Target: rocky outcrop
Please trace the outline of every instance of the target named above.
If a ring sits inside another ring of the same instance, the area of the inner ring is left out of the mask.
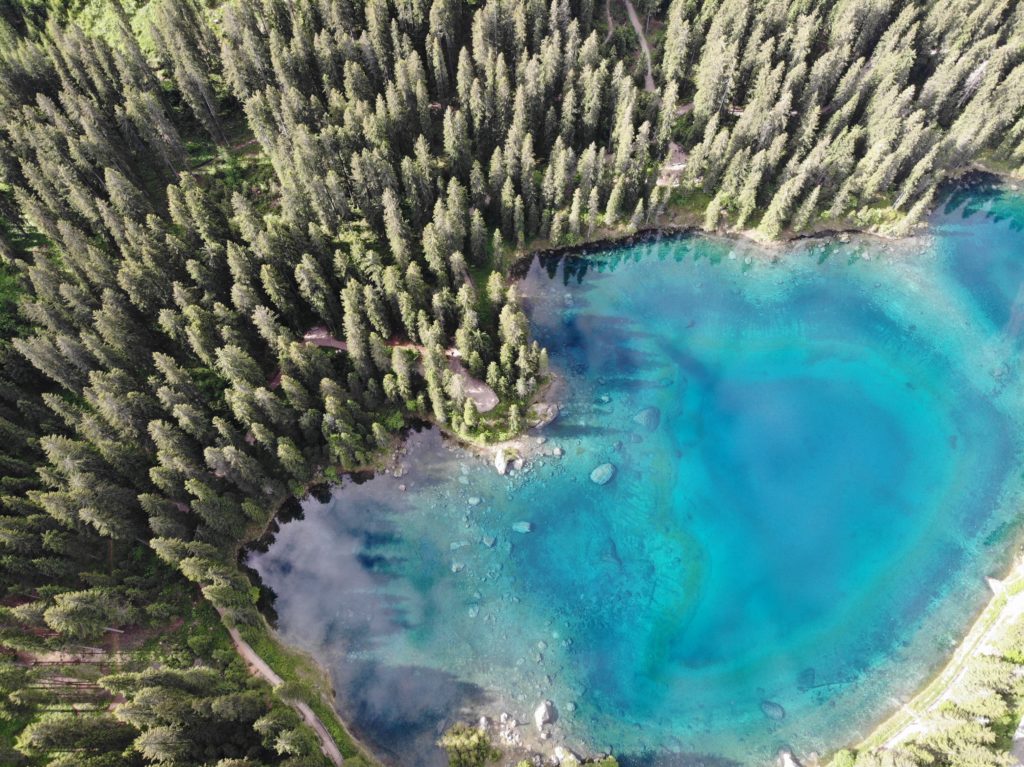
[[[567,748],[563,746],[556,746],[553,751],[553,755],[556,762],[562,767],[575,767],[580,764],[580,759],[577,755]]]
[[[499,723],[499,740],[504,745],[514,747],[520,747],[522,744],[522,738],[517,728],[519,723],[508,714],[503,712],[500,716]]]

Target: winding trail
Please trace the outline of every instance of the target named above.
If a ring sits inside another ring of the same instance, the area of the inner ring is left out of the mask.
[[[453,348],[444,350],[450,371],[461,379],[464,392],[474,403],[478,412],[484,413],[494,409],[499,402],[498,396],[488,384],[471,375],[462,363],[458,351]],[[347,343],[332,336],[328,328],[316,325],[304,334],[303,339],[306,343],[347,352]],[[391,347],[417,351],[422,358],[426,353],[426,348],[419,344],[392,342]]]
[[[996,652],[1000,642],[1008,630],[1024,613],[1024,590],[1020,589],[1024,579],[1024,562],[1019,562],[1004,580],[987,579],[994,593],[993,597],[954,652],[947,665],[923,690],[896,712],[865,741],[858,746],[858,750],[878,746],[890,748],[926,730],[928,717],[939,709],[943,703],[949,700],[958,682],[962,680],[968,668],[970,660],[978,655]],[[1014,741],[1014,755],[1024,756],[1024,745]]]
[[[319,739],[322,752],[336,767],[344,767],[344,758],[333,738],[321,720],[306,703],[300,700],[287,699],[282,696],[282,700],[295,709],[303,720],[315,733]],[[258,676],[262,678],[275,688],[281,685],[285,682],[255,651],[241,636],[237,629],[225,625],[238,653]],[[218,607],[217,609],[223,620],[223,614]]]
[[[638,38],[641,49],[646,61],[645,91],[650,92],[654,92],[656,87],[653,75],[652,60],[650,47],[645,34],[637,12],[631,0],[623,0],[631,23]]]

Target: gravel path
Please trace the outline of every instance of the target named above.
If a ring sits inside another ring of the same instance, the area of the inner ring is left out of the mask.
[[[305,702],[297,700],[286,700],[300,715],[303,720],[316,734],[320,741],[321,749],[326,757],[337,767],[343,767],[344,759],[335,741],[321,720]],[[241,636],[237,629],[229,627],[228,632],[239,654],[254,671],[258,675],[275,688],[283,684],[283,680],[253,649]]]
[[[652,59],[649,45],[643,30],[639,17],[631,0],[624,0],[628,15],[631,23],[638,37],[641,48],[646,61],[645,91],[650,92],[654,92],[656,88],[653,76]]]

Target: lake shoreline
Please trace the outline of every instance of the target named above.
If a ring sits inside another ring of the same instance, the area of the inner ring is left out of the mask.
[[[705,232],[695,225],[670,225],[645,229],[631,234],[601,236],[576,245],[534,250],[518,258],[509,270],[512,280],[522,277],[536,258],[560,258],[597,255],[612,249],[699,236],[718,237],[750,245],[767,252],[772,261],[779,257],[773,253],[795,242],[849,242],[852,237],[889,244],[914,242],[920,235],[916,233],[903,237],[892,237],[857,228],[836,228],[790,235],[780,240],[767,243],[742,231]],[[906,726],[899,728],[894,735],[879,741],[880,734],[891,728],[905,710],[929,692],[931,687],[948,673],[951,667],[963,665],[977,651],[978,643],[972,644],[972,650],[961,657],[961,648],[967,645],[977,629],[998,601],[1006,597],[1002,594],[995,594],[974,618],[951,657],[933,677],[924,682],[911,701],[883,720],[857,748],[889,744],[906,730]],[[515,449],[520,457],[527,461],[543,452],[537,431],[546,424],[528,426],[520,436],[499,443],[483,444],[473,442],[440,426],[444,437],[468,452],[489,459],[499,450]],[[556,417],[563,381],[553,374],[551,380],[538,389],[531,407],[541,404],[553,409]],[[362,469],[387,473],[397,467],[405,440],[404,435],[394,447],[388,449],[377,466]],[[393,755],[384,755],[380,750],[368,748],[365,738],[356,737],[358,744],[380,764],[395,764]],[[1004,579],[1005,583],[1024,574],[1024,565],[1017,562]],[[338,719],[352,733],[352,725],[335,703]],[[523,753],[518,749],[508,747],[508,755]],[[547,740],[545,751],[554,748],[555,743]],[[1000,177],[1004,182],[1015,177]],[[985,170],[984,174],[990,178],[994,176]],[[948,683],[956,680],[955,673]]]
[[[703,228],[695,217],[678,208],[667,208],[665,215],[675,215],[677,220],[643,227],[632,233],[622,228],[599,231],[597,235],[572,244],[538,247],[516,256],[507,270],[511,278],[517,280],[522,278],[536,258],[559,258],[598,255],[605,251],[627,247],[701,236],[721,238],[767,251],[773,259],[778,257],[776,252],[796,243],[829,242],[835,240],[846,243],[855,238],[878,242],[891,246],[912,242],[929,233],[928,216],[907,235],[896,236],[853,225],[843,225],[843,219],[825,220],[819,228],[797,232],[786,228],[778,239],[767,239],[755,230],[725,227],[710,231]],[[994,170],[975,164],[956,177],[947,181],[948,188],[968,188],[981,184],[1007,187],[1010,191],[1018,191],[1022,179],[1015,175]]]
[[[858,752],[875,748],[890,748],[905,742],[916,734],[927,731],[927,727],[921,727],[921,719],[934,712],[935,708],[946,700],[954,684],[959,680],[970,661],[999,644],[1013,624],[1012,619],[1019,616],[1024,607],[1024,558],[1017,554],[1001,579],[986,577],[993,594],[973,618],[967,630],[950,653],[947,661],[930,678],[923,682],[916,693],[898,709],[878,723],[866,738],[846,748]],[[1021,539],[1018,535],[1013,549],[1019,549]],[[824,765],[833,763],[831,757]]]

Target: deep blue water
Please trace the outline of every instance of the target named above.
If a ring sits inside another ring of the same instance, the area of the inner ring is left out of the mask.
[[[580,256],[536,260],[521,285],[537,337],[550,351],[562,410],[524,470],[501,478],[488,463],[426,432],[411,436],[396,473],[335,488],[328,502],[306,501],[304,520],[283,525],[269,551],[249,559],[275,593],[283,637],[320,657],[333,672],[341,708],[363,735],[401,764],[437,764],[433,739],[459,714],[506,711],[525,722],[540,699],[555,701],[558,742],[664,764],[766,764],[784,744],[802,754],[832,751],[865,735],[938,669],[987,597],[983,575],[1000,575],[1014,551],[1021,489],[1022,397],[1017,336],[1024,325],[1024,199],[1012,192],[976,187],[952,195],[925,236],[894,244],[857,238],[848,243],[809,241],[775,252],[720,238],[686,237]],[[616,475],[603,487],[589,481],[592,468],[614,463]],[[534,525],[528,534],[512,530],[517,521]]]

